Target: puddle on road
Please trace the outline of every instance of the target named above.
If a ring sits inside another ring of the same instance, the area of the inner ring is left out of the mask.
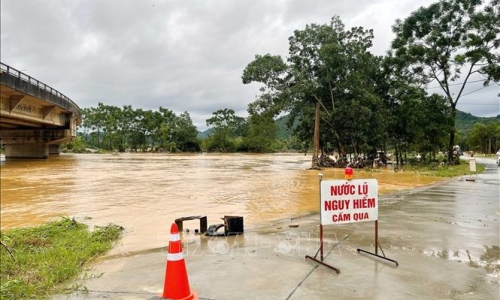
[[[431,257],[436,257],[462,263],[463,262],[468,263],[470,267],[485,269],[491,281],[494,281],[500,278],[500,247],[495,245],[491,246],[484,246],[484,251],[482,254],[474,253],[466,249],[452,250],[445,250],[434,248],[426,249],[421,252],[426,256]]]

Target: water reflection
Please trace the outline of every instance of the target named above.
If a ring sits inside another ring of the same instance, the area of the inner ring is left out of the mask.
[[[480,257],[480,261],[482,262],[485,269],[488,273],[497,278],[499,278],[500,276],[500,247],[495,245],[491,246],[485,246],[485,253]]]
[[[430,257],[436,257],[453,261],[462,262],[467,262],[470,267],[477,268],[481,267],[485,269],[489,276],[493,278],[500,278],[500,247],[496,245],[491,246],[484,246],[484,252],[480,255],[466,249],[453,250],[439,249],[435,248],[427,249],[423,250],[423,254]]]

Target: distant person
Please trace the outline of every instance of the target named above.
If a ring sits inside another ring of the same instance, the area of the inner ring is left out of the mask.
[[[500,166],[500,147],[496,153],[497,161],[497,165]]]

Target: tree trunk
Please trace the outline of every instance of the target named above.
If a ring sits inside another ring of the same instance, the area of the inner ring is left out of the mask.
[[[314,137],[314,144],[311,169],[319,169],[319,161],[318,157],[319,155],[319,139],[320,133],[319,135],[320,127],[320,104],[318,101],[316,104],[315,118]]]
[[[453,163],[454,162],[454,158],[453,149],[455,142],[455,125],[456,109],[454,105],[452,105],[451,108],[452,110],[451,115],[451,119],[452,125],[450,129],[449,147],[448,152],[448,161],[449,163]]]
[[[343,145],[340,139],[340,137],[337,131],[338,130],[333,129],[333,132],[338,142],[339,157],[345,157],[345,150]]]
[[[449,148],[448,151],[448,160],[451,164],[454,160],[454,151],[453,149],[455,137],[455,132],[454,128],[450,130]]]
[[[397,143],[395,147],[395,152],[394,157],[395,155],[395,160],[396,164],[395,167],[399,169],[399,153]]]

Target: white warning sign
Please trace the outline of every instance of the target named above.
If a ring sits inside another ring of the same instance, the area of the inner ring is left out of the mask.
[[[321,225],[329,225],[350,223],[370,221],[374,221],[378,220],[378,183],[376,179],[361,179],[357,180],[327,180],[321,181],[321,197],[320,201],[321,221]]]

